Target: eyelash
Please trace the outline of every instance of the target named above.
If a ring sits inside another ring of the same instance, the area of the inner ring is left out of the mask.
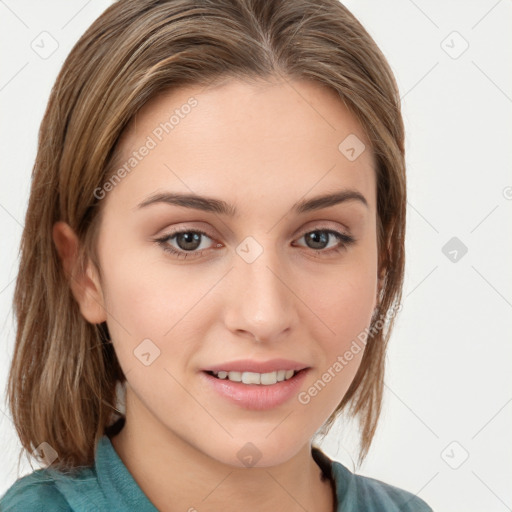
[[[204,249],[198,252],[178,250],[169,245],[168,241],[178,235],[185,233],[192,233],[204,235],[212,240],[214,239],[207,233],[199,229],[184,229],[182,230],[173,232],[162,236],[153,240],[156,243],[166,252],[169,253],[178,258],[183,257],[184,260],[188,257],[197,258],[210,249]],[[356,242],[355,238],[347,234],[330,229],[318,227],[317,228],[304,232],[300,238],[301,238],[310,233],[319,232],[330,234],[339,240],[342,243],[336,247],[326,250],[320,250],[310,249],[318,254],[324,255],[336,254],[344,250],[349,246]]]

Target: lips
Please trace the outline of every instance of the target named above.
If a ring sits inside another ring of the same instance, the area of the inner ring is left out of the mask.
[[[203,384],[203,390],[206,395],[209,404],[213,404],[217,396],[237,407],[255,411],[271,410],[287,403],[295,397],[302,387],[309,372],[307,367],[289,379],[270,385],[246,384],[218,378],[205,371],[200,372],[199,376],[200,380]]]
[[[310,367],[306,364],[287,359],[275,359],[264,361],[246,360],[237,360],[214,365],[203,368],[203,372],[236,371],[240,372],[267,373],[280,370],[290,370],[299,371]]]

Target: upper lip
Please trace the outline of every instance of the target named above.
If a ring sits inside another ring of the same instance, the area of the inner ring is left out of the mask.
[[[268,373],[279,370],[292,370],[299,371],[309,366],[296,361],[285,359],[275,359],[264,361],[246,360],[237,360],[213,365],[203,369],[203,371],[211,371],[215,372],[224,371],[252,372],[257,373]]]

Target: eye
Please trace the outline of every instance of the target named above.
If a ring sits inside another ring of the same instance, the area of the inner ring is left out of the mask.
[[[324,229],[320,227],[314,230],[306,232],[301,238],[304,238],[309,247],[315,250],[316,253],[322,255],[326,254],[337,253],[345,249],[356,241],[354,237],[341,232],[330,229]],[[337,245],[326,250],[325,249],[330,240],[333,241],[338,241]]]
[[[205,232],[197,229],[195,230],[184,230],[165,235],[155,240],[163,249],[165,251],[177,256],[178,258],[182,257],[184,259],[188,257],[199,257],[206,248],[204,246],[201,250],[197,251],[202,245],[203,239],[205,237],[211,240],[213,239]],[[178,245],[178,248],[173,247],[170,243],[171,240]],[[217,244],[217,246],[221,246],[221,244]]]

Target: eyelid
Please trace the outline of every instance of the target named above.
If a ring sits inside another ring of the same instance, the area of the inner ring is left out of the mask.
[[[355,242],[356,241],[354,237],[350,228],[346,225],[339,222],[330,221],[326,220],[318,220],[314,221],[308,222],[307,226],[303,227],[299,230],[294,233],[294,238],[301,237],[308,233],[315,231],[323,230],[330,231],[335,231],[340,233],[347,237],[353,238]]]
[[[187,232],[193,232],[200,233],[207,236],[212,239],[216,238],[212,234],[208,232],[208,230],[200,227],[186,226],[182,226],[174,228],[170,228],[170,231],[167,231],[157,238],[170,237],[176,234]]]
[[[301,237],[310,232],[320,230],[329,230],[340,231],[345,235],[353,238],[351,231],[347,226],[338,222],[323,220],[316,221],[310,221],[307,226],[295,231],[293,235],[294,239],[297,237]],[[157,238],[171,237],[172,235],[188,231],[201,233],[207,236],[215,242],[216,237],[206,228],[186,225],[177,227],[171,228],[160,236],[156,236],[153,240]],[[343,228],[339,228],[340,224]]]
[[[304,233],[305,232],[312,231],[318,229],[334,229],[339,230],[341,229],[350,232],[350,229],[345,225],[339,222],[332,221],[326,220],[315,220],[308,222],[306,227],[301,228],[300,232]]]

